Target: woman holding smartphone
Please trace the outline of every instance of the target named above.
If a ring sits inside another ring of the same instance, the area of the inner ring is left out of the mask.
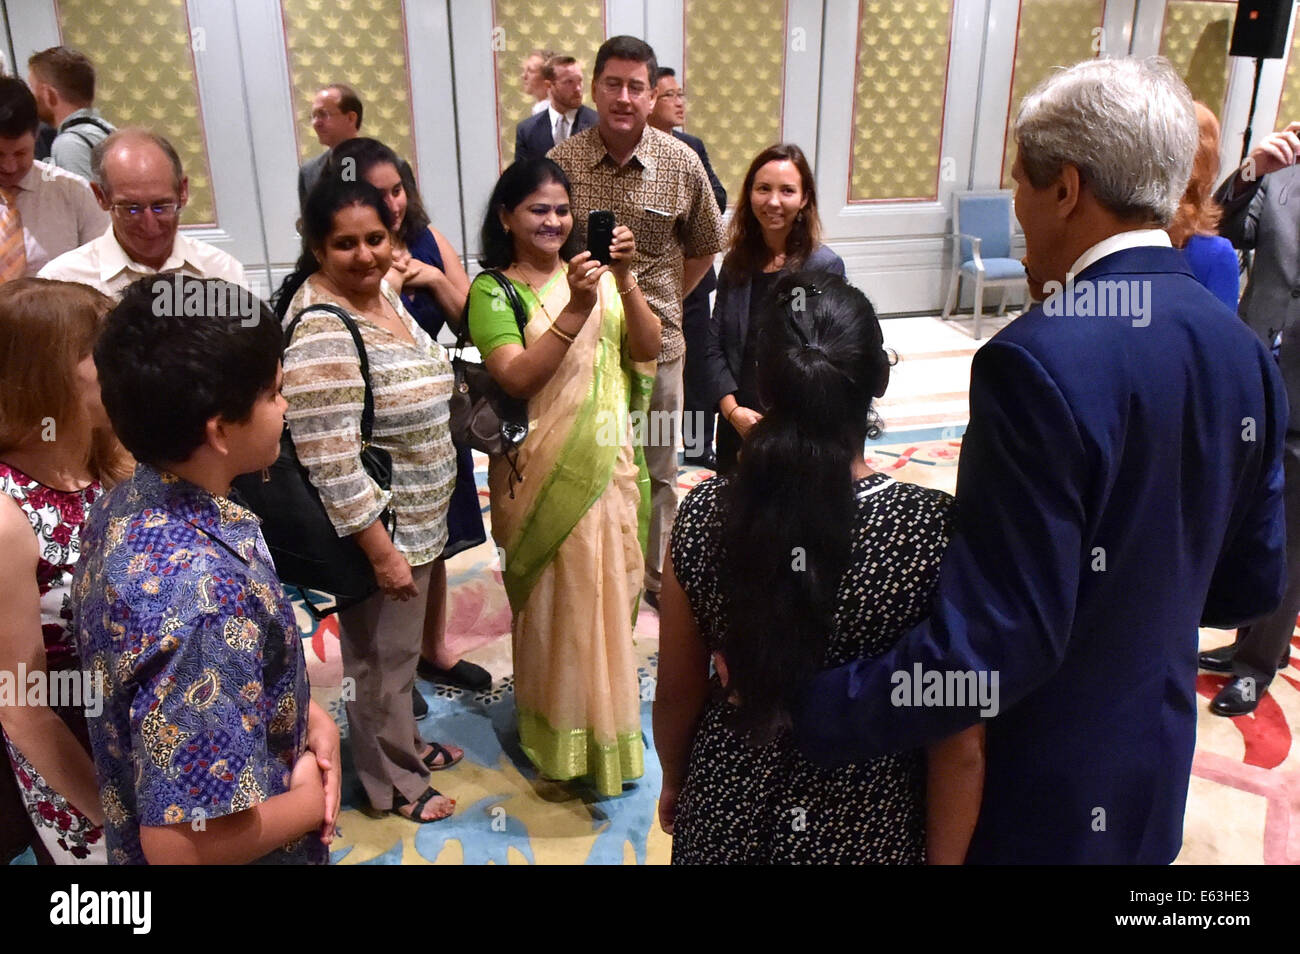
[[[602,796],[620,795],[624,781],[643,775],[640,704],[631,630],[641,591],[650,483],[641,448],[634,443],[628,413],[647,409],[660,342],[660,323],[644,299],[630,270],[636,244],[629,228],[614,227],[608,267],[583,250],[565,262],[562,255],[573,227],[568,179],[559,166],[546,158],[511,165],[496,184],[481,231],[482,265],[502,271],[525,307],[523,336],[505,289],[490,275],[480,275],[470,287],[469,330],[493,378],[511,396],[529,399],[529,432],[515,459],[493,458],[489,473],[493,537],[504,552],[503,578],[512,609],[516,699],[521,746],[543,776],[558,780],[588,777]]]

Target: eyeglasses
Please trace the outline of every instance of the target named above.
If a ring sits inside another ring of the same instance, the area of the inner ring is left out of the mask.
[[[685,101],[687,97],[686,90],[678,89],[665,91],[659,94],[659,99],[668,100],[677,99]]]
[[[310,117],[313,121],[318,120],[324,120],[334,115],[342,115],[342,110],[334,111],[321,109],[311,111]]]
[[[626,87],[630,96],[637,97],[643,96],[648,92],[649,88],[646,84],[638,81],[631,81],[626,83],[614,77],[608,77],[600,80],[600,85],[611,95],[616,96]]]
[[[116,202],[111,205],[112,212],[133,220],[140,220],[147,209],[157,219],[169,219],[177,215],[182,207],[180,203],[172,201],[143,204],[139,203]]]

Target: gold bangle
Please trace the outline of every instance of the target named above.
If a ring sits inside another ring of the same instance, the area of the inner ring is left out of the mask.
[[[630,288],[625,289],[618,289],[619,296],[623,296],[638,288],[639,287],[639,283],[635,274],[632,274],[633,282]]]
[[[558,326],[553,322],[548,326],[548,330],[554,333],[562,340],[569,344],[573,344],[575,341],[575,336],[570,335],[558,328]]]

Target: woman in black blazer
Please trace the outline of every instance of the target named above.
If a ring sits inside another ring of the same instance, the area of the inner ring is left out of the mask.
[[[729,230],[729,245],[719,278],[713,318],[710,324],[706,357],[711,395],[721,414],[717,437],[718,471],[731,471],[746,433],[763,415],[755,381],[756,355],[753,329],[779,275],[798,270],[821,270],[844,277],[844,264],[838,255],[821,243],[813,175],[803,151],[795,144],[778,144],[765,149],[750,164]]]

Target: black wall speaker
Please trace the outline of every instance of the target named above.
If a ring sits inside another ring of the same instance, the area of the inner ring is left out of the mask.
[[[1281,58],[1285,52],[1285,43],[1290,16],[1291,0],[1239,0],[1231,41],[1230,55],[1257,58]]]

